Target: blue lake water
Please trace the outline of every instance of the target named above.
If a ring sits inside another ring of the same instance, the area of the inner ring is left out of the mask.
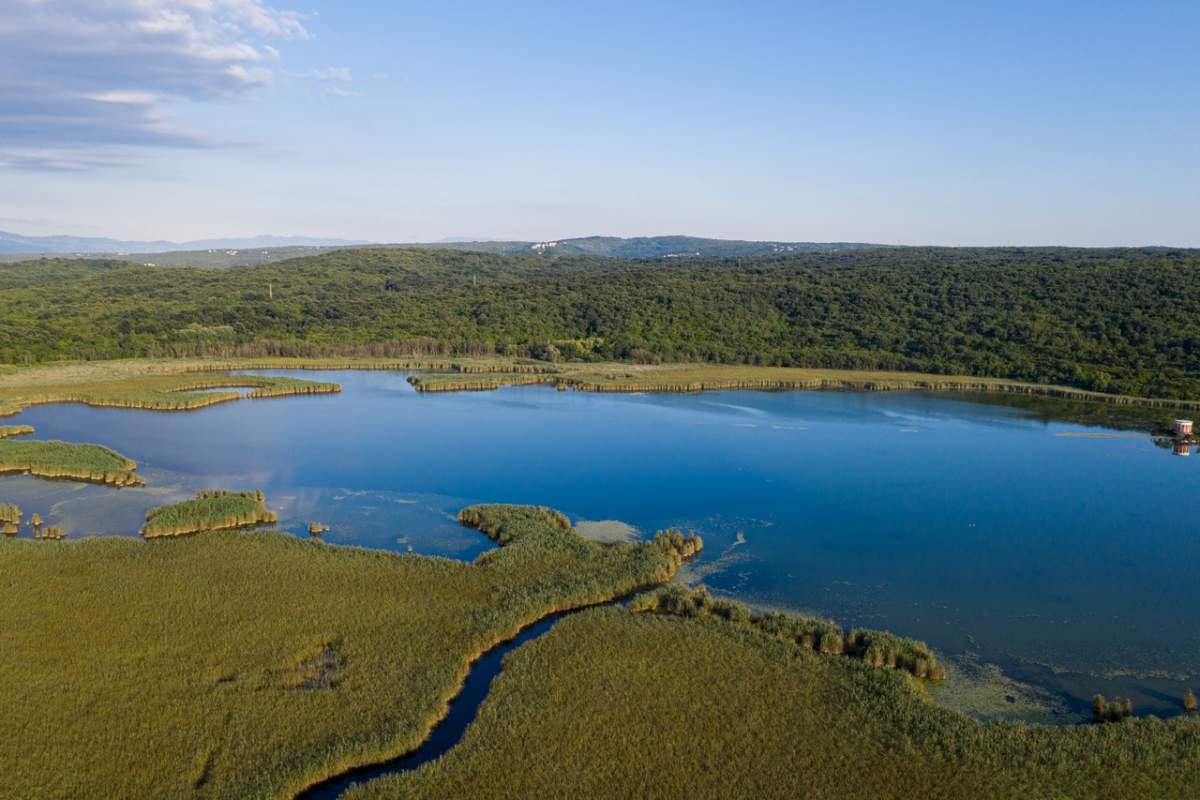
[[[332,525],[326,541],[472,559],[490,544],[453,521],[458,508],[474,502],[536,503],[556,507],[577,520],[620,520],[647,534],[671,526],[700,531],[707,545],[687,578],[746,601],[818,613],[848,625],[876,627],[924,639],[948,657],[998,664],[1007,675],[1051,693],[1070,713],[1083,709],[1094,691],[1132,696],[1137,711],[1175,714],[1189,679],[1200,690],[1200,495],[1200,458],[1178,458],[1143,436],[1037,421],[1014,409],[919,393],[726,392],[695,395],[606,395],[525,386],[481,393],[417,394],[398,372],[298,372],[298,376],[340,382],[343,394],[237,402],[189,413],[160,413],[59,405],[30,408],[14,421],[36,426],[36,437],[105,443],[137,461],[148,487],[122,490],[21,477],[0,477],[0,501],[15,502],[65,528],[70,536],[134,533],[148,508],[188,496],[198,488],[263,489],[283,528],[301,535],[311,519]]]

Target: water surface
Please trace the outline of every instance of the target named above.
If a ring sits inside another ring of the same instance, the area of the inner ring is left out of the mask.
[[[673,525],[702,533],[707,547],[688,577],[750,602],[820,613],[846,624],[885,628],[925,640],[945,654],[999,664],[1008,675],[1046,690],[1078,713],[1094,692],[1132,695],[1137,711],[1175,714],[1187,680],[1200,685],[1200,635],[1194,622],[1200,603],[1197,476],[1200,458],[1178,458],[1139,434],[1097,438],[1100,429],[1031,420],[1018,410],[921,393],[727,392],[692,395],[606,395],[524,386],[483,393],[417,394],[399,372],[280,373],[340,382],[343,394],[237,402],[183,414],[56,405],[31,408],[15,421],[36,426],[36,437],[104,443],[137,460],[149,487],[121,490],[19,477],[0,478],[0,497],[63,526],[71,536],[136,532],[148,507],[186,497],[199,488],[264,489],[284,528],[301,536],[311,520],[332,525],[327,541],[471,559],[490,545],[453,521],[458,508],[474,502],[538,503],[561,509],[574,519],[622,521],[646,534]]]

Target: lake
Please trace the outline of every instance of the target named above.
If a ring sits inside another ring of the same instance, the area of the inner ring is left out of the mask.
[[[460,528],[453,516],[462,506],[479,502],[535,503],[561,509],[575,520],[619,521],[646,535],[670,525],[702,533],[706,551],[688,568],[688,579],[747,602],[800,610],[925,640],[967,672],[995,663],[1064,720],[1085,711],[1094,691],[1132,697],[1137,713],[1177,714],[1184,686],[1200,672],[1200,535],[1199,458],[1179,458],[1144,435],[1039,421],[1016,409],[921,393],[725,392],[691,395],[632,395],[559,392],[550,387],[518,387],[480,393],[418,394],[399,372],[279,372],[343,384],[342,394],[237,402],[182,414],[55,405],[30,408],[12,421],[36,426],[36,437],[103,443],[138,461],[147,488],[117,489],[13,476],[0,478],[0,500],[39,514],[76,536],[136,533],[148,508],[187,497],[200,488],[263,489],[284,530],[303,536],[309,520],[331,525],[325,541],[471,559],[492,545],[481,534]]]

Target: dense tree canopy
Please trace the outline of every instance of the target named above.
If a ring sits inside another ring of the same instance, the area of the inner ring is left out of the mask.
[[[577,359],[689,360],[824,367],[906,369],[1063,383],[1096,390],[1170,397],[1200,397],[1200,251],[1142,250],[880,248],[769,257],[638,261],[591,258],[383,249],[343,250],[308,258],[220,271],[139,266],[107,261],[46,261],[0,265],[0,360],[10,362],[145,355],[490,352]]]

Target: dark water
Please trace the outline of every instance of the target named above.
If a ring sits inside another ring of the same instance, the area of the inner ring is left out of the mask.
[[[40,513],[73,535],[135,532],[148,508],[207,487],[264,490],[283,527],[300,535],[311,519],[332,525],[327,541],[471,559],[488,546],[482,535],[458,527],[453,513],[472,502],[538,503],[560,508],[575,519],[624,521],[647,533],[669,526],[697,529],[707,544],[692,578],[745,600],[820,613],[849,625],[879,627],[926,640],[949,657],[967,653],[1052,692],[1078,711],[1095,691],[1132,695],[1137,711],[1174,714],[1188,679],[1200,689],[1200,542],[1199,458],[1177,458],[1145,437],[1060,424],[1031,421],[1016,410],[917,393],[732,392],[697,395],[603,395],[525,387],[482,393],[416,395],[398,373],[295,373],[342,383],[343,394],[240,402],[189,413],[156,413],[59,405],[31,408],[14,421],[35,425],[37,437],[102,442],[137,460],[150,487],[118,490],[14,477],[0,478],[0,499]]]
[[[373,765],[350,771],[311,788],[300,794],[297,800],[332,800],[341,796],[350,787],[380,777],[414,769],[445,754],[460,741],[467,728],[474,720],[483,701],[489,692],[492,681],[500,671],[505,656],[512,650],[546,633],[564,614],[555,614],[525,628],[515,637],[494,647],[482,656],[472,665],[461,691],[451,702],[446,716],[432,731],[429,737],[415,750],[403,756]]]

